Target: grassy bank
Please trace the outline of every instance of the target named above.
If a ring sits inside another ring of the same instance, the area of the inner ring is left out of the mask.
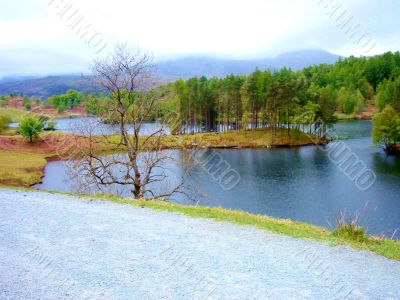
[[[47,163],[45,154],[25,152],[5,151],[0,150],[0,185],[20,186],[27,187],[39,182],[44,174],[43,171],[44,168]]]
[[[208,219],[223,222],[227,222],[243,226],[251,226],[269,232],[292,237],[326,243],[333,246],[338,245],[344,245],[359,250],[369,251],[383,256],[390,259],[400,260],[400,241],[379,238],[377,237],[367,237],[364,241],[355,240],[349,237],[339,237],[335,233],[324,228],[311,225],[304,223],[258,215],[255,215],[241,211],[229,210],[221,208],[212,208],[197,206],[186,206],[160,201],[135,200],[108,195],[79,195],[67,194],[73,196],[88,199],[92,201],[99,201],[104,200],[126,205],[131,205],[135,207],[147,208],[167,212],[180,213],[191,217]],[[58,192],[52,191],[53,194],[66,194]],[[30,192],[33,189],[22,189]]]
[[[3,115],[7,117],[12,121],[10,122],[19,122],[25,117],[28,115],[35,115],[35,114],[28,111],[16,108],[0,108],[0,115]]]

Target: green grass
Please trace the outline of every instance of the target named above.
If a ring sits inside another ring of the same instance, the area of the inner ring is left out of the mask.
[[[22,186],[27,187],[39,182],[44,174],[43,170],[47,162],[45,158],[47,156],[43,154],[23,152],[7,151],[0,150],[0,184],[4,185],[15,186]]]
[[[333,115],[339,120],[356,120],[358,119],[357,114],[346,114],[337,112]]]
[[[12,122],[19,122],[26,116],[30,114],[33,114],[28,111],[20,109],[14,108],[0,108],[0,115],[4,115],[8,117],[11,121]]]
[[[286,236],[325,243],[329,244],[333,246],[340,245],[348,246],[358,250],[369,251],[380,255],[390,259],[400,260],[400,241],[375,237],[368,237],[362,240],[356,240],[351,237],[339,236],[333,232],[324,228],[304,223],[252,214],[241,211],[218,208],[211,208],[199,206],[186,206],[170,203],[163,201],[135,200],[127,198],[122,198],[111,195],[76,195],[69,193],[62,193],[55,191],[50,191],[50,193],[68,195],[88,199],[92,201],[99,201],[104,200],[126,205],[131,205],[135,207],[147,208],[159,211],[175,213],[179,213],[191,217],[208,219],[220,222],[227,222],[242,226],[251,226],[269,232]],[[32,191],[32,189],[16,188],[19,189]]]
[[[355,217],[354,219],[347,221],[343,212],[338,220],[336,228],[333,231],[333,235],[340,238],[343,238],[351,240],[358,242],[365,242],[368,240],[368,236],[366,232],[362,227],[358,225],[358,217]]]
[[[352,223],[347,223],[349,224],[339,224],[333,231],[333,235],[338,237],[356,241],[357,242],[362,242],[367,241],[368,237],[364,229],[361,227]]]
[[[17,130],[17,128],[12,128],[8,127],[10,128],[4,129],[4,130],[0,132],[0,136],[7,136],[14,137],[18,135]]]

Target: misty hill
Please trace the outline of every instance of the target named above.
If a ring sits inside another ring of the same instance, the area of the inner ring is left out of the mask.
[[[16,81],[12,81],[8,79],[0,83],[0,95],[7,95],[13,92],[22,93],[27,96],[34,96],[43,99],[56,94],[62,94],[71,88],[83,92],[95,92],[96,90],[88,80],[79,75],[61,75],[59,76],[51,76],[39,78],[25,79],[20,79]]]
[[[160,74],[172,78],[178,78],[183,77],[185,78],[204,75],[208,77],[215,76],[220,77],[232,74],[238,75],[251,73],[257,68],[262,70],[266,69],[275,70],[285,67],[298,70],[308,66],[322,63],[333,64],[341,57],[322,50],[303,50],[282,54],[276,57],[272,58],[245,60],[227,60],[215,58],[192,56],[171,61],[167,61],[158,63],[158,69]]]
[[[296,70],[301,69],[307,66],[323,63],[334,64],[339,58],[339,56],[320,50],[304,50],[284,54],[271,58],[247,60],[231,60],[207,57],[194,56],[168,61],[158,62],[158,71],[162,80],[171,81],[181,77],[185,78],[203,75],[209,77],[216,76],[220,77],[232,74],[248,74],[255,70],[257,67],[262,70],[267,69],[273,70],[285,67],[291,68]],[[35,96],[44,99],[52,95],[64,93],[69,89],[74,89],[83,92],[95,92],[96,90],[90,82],[79,75],[63,75],[59,76],[51,76],[40,78],[31,77],[12,80],[12,78],[4,79],[0,81],[0,95],[6,95],[12,92],[17,92],[29,96]]]

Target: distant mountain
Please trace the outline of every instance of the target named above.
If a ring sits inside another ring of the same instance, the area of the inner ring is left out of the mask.
[[[171,81],[181,77],[186,78],[203,75],[209,77],[216,76],[220,77],[232,74],[248,74],[255,70],[257,67],[262,70],[266,69],[275,70],[285,67],[291,68],[297,70],[312,65],[324,63],[331,64],[335,63],[340,57],[325,51],[319,50],[305,50],[282,54],[276,57],[272,58],[245,60],[231,60],[207,57],[194,56],[167,61],[158,62],[158,72],[161,78],[166,81]],[[95,92],[96,89],[90,82],[78,75],[64,75],[60,76],[50,76],[42,78],[29,77],[28,79],[24,78],[9,78],[0,80],[0,95],[6,95],[12,92],[17,92],[29,96],[35,96],[44,99],[55,94],[65,93],[69,89],[75,89],[84,92]]]
[[[322,63],[333,64],[341,57],[322,50],[303,50],[282,54],[273,58],[245,60],[227,60],[215,58],[192,56],[171,61],[167,61],[158,63],[158,69],[160,74],[172,78],[200,76],[204,75],[208,77],[215,76],[219,77],[234,74],[238,75],[251,73],[257,68],[263,70],[267,69],[276,70],[286,67],[291,69],[298,70],[308,66]]]
[[[37,78],[40,78],[40,76],[10,76],[12,77],[8,77],[0,78],[0,83],[12,82],[25,80]]]
[[[72,89],[78,90],[82,92],[95,92],[96,90],[90,82],[86,79],[79,75],[62,75],[60,76],[51,76],[39,78],[27,79],[23,79],[15,81],[6,81],[0,82],[0,95],[7,95],[13,92],[22,93],[27,96],[33,96],[41,98],[43,100],[52,95],[65,93],[67,90]]]

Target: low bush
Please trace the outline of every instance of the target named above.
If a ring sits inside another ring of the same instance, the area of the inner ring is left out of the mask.
[[[0,115],[0,133],[1,133],[6,129],[8,128],[8,124],[12,121],[11,120],[8,116],[2,115]]]
[[[351,220],[346,220],[345,214],[341,213],[340,217],[338,219],[336,228],[333,231],[333,235],[339,238],[342,238],[355,241],[358,242],[365,242],[368,240],[368,236],[366,232],[362,227],[358,225],[358,216]]]

